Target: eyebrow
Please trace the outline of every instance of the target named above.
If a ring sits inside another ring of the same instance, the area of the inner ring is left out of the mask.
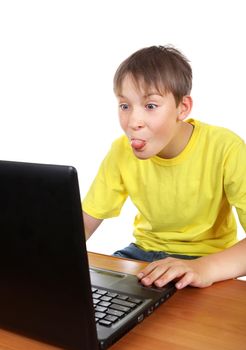
[[[156,91],[157,92],[151,92],[147,94],[144,94],[143,97],[146,98],[153,96],[157,96],[162,97],[162,95]],[[124,96],[125,95],[118,94],[120,95],[115,95],[119,98],[128,98]]]
[[[158,96],[162,97],[162,95],[156,91],[157,92],[151,92],[143,96],[143,97],[147,98],[145,97]]]

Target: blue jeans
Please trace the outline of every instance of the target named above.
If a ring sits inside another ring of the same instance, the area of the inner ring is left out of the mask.
[[[150,262],[162,259],[169,257],[171,257],[183,259],[195,259],[199,257],[200,256],[191,256],[175,254],[170,254],[160,251],[145,251],[143,250],[133,243],[130,244],[130,245],[120,250],[116,251],[113,255],[114,256],[122,258],[125,258]]]

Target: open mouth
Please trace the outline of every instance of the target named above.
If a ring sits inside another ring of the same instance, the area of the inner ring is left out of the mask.
[[[131,142],[130,142],[133,149],[138,150],[138,151],[143,149],[146,144],[146,141],[141,139],[131,139]]]

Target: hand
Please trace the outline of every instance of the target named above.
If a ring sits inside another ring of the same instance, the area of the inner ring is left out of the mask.
[[[202,288],[209,286],[214,282],[211,279],[209,268],[206,263],[206,259],[198,258],[193,260],[189,260],[179,259],[169,257],[164,259],[163,259],[150,263],[145,269],[140,272],[137,276],[143,285],[148,286],[153,284],[158,287],[162,287],[172,280],[177,280],[175,285],[177,289],[181,289],[189,285]]]

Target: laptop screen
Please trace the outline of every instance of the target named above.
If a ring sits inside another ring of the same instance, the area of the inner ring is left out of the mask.
[[[0,327],[67,349],[76,350],[91,350],[98,349],[98,345],[91,296],[86,249],[83,231],[82,213],[78,182],[76,171],[73,167],[0,161],[0,315]]]

